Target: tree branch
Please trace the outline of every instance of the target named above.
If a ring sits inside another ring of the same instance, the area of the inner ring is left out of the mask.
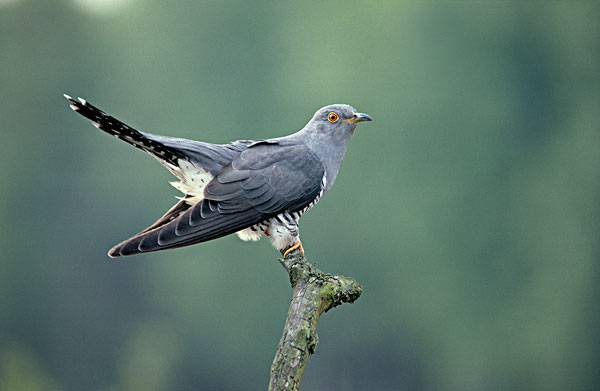
[[[315,351],[318,340],[316,329],[321,314],[341,304],[354,302],[362,294],[362,286],[352,278],[324,273],[309,263],[297,250],[288,258],[279,260],[288,273],[293,290],[292,297],[282,337],[279,343],[271,369],[271,376],[269,386],[270,391],[290,390],[294,391],[299,390],[304,370],[310,356]]]

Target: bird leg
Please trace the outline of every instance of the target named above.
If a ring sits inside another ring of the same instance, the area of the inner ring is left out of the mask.
[[[291,253],[295,250],[299,250],[304,257],[304,250],[301,241],[298,239],[293,245],[284,251],[282,251],[283,255],[283,258],[285,258]]]

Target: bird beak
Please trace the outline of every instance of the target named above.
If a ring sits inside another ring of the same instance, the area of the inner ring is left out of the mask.
[[[353,118],[349,120],[351,121],[349,122],[356,123],[368,121],[372,121],[373,120],[368,114],[362,113],[354,113]]]

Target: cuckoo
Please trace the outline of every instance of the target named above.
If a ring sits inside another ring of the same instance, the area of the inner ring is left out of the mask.
[[[332,104],[319,109],[302,129],[288,136],[261,140],[240,140],[225,144],[218,144],[161,136],[137,130],[102,111],[82,98],[75,99],[65,94],[71,109],[92,121],[94,126],[146,152],[155,158],[178,179],[171,184],[184,194],[178,202],[155,222],[132,237],[112,247],[107,254],[112,258],[181,247],[204,242],[235,233],[243,240],[257,240],[266,236],[285,257],[295,250],[304,251],[300,240],[298,224],[302,215],[314,206],[333,185],[345,155],[348,143],[358,123],[372,120],[369,115],[358,112],[348,104]]]

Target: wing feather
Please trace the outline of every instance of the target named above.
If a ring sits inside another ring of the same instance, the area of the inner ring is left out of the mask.
[[[244,229],[273,217],[284,211],[296,212],[304,208],[317,198],[321,190],[324,167],[316,155],[305,145],[281,145],[270,142],[254,144],[244,151],[218,174],[205,188],[205,198],[165,224],[143,232],[112,248],[108,255],[116,257],[185,246],[218,238]]]

